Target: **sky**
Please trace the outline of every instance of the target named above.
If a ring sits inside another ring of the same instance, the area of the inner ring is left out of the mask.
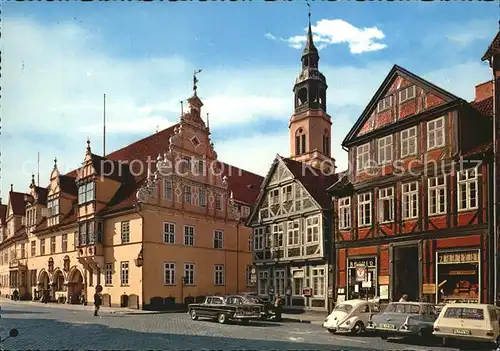
[[[192,75],[195,68],[204,70],[199,74],[198,94],[205,104],[202,113],[209,112],[212,138],[220,160],[265,176],[276,154],[289,157],[288,121],[293,112],[293,83],[300,70],[300,57],[307,26],[308,10],[305,1],[247,2],[97,2],[93,3],[79,2],[3,2],[2,7],[2,35],[0,41],[2,57],[1,93],[1,189],[5,203],[11,183],[16,191],[27,192],[32,173],[37,173],[37,153],[40,153],[40,185],[47,187],[55,156],[63,173],[81,166],[89,137],[94,154],[102,154],[103,144],[102,132],[103,94],[106,93],[106,152],[110,152],[176,123],[180,113],[180,102],[192,95]],[[499,7],[494,2],[368,2],[328,2],[310,1],[314,37],[320,50],[320,69],[327,77],[327,109],[332,118],[332,152],[340,171],[347,167],[347,154],[341,147],[342,141],[394,64],[398,65],[467,100],[474,100],[474,86],[490,79],[490,69],[480,59],[498,30]]]

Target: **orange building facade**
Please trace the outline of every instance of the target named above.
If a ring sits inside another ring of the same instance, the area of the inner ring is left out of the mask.
[[[96,285],[103,285],[103,306],[116,306],[159,309],[194,300],[201,295],[255,291],[254,283],[250,278],[252,261],[251,230],[243,224],[258,194],[262,177],[218,161],[208,126],[201,116],[202,101],[198,97],[196,91],[188,101],[188,112],[182,114],[177,124],[105,156],[93,155],[89,140],[82,167],[67,174],[60,174],[55,161],[48,188],[36,186],[33,176],[29,191],[25,193],[10,191],[7,205],[0,205],[1,242],[0,247],[0,295],[10,297],[17,290],[21,298],[39,300],[46,290],[50,301],[77,303],[92,300]]]

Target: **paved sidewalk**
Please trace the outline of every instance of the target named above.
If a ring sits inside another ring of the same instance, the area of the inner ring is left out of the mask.
[[[37,301],[13,301],[9,299],[4,298],[0,298],[0,304],[4,304],[14,305],[18,304],[29,305],[34,305],[38,307],[53,308],[58,308],[74,310],[87,311],[91,312],[94,310],[94,306],[90,304],[86,306],[85,305],[65,304],[49,303],[45,304]],[[171,313],[175,313],[186,312],[184,311],[152,311],[135,309],[125,308],[101,307],[100,312],[115,314],[135,315],[140,314],[150,314]]]

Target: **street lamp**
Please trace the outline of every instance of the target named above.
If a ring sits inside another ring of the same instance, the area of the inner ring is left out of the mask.
[[[142,267],[144,262],[143,255],[143,249],[142,247],[136,259],[134,259],[135,265],[138,267]]]

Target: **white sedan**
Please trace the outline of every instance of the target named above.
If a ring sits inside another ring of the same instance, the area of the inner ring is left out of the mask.
[[[365,327],[373,314],[381,312],[379,306],[374,302],[363,300],[349,300],[338,304],[330,315],[328,316],[322,326],[331,333],[342,332],[350,332],[353,334],[359,334],[365,331]]]

